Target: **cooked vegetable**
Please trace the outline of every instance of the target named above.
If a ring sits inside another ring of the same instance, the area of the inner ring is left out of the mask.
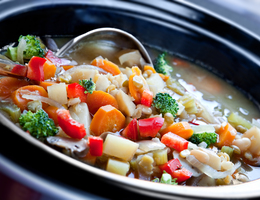
[[[98,136],[102,134],[104,132],[110,131],[111,132],[116,132],[124,128],[125,122],[125,117],[119,110],[114,107],[110,105],[106,105],[99,108],[97,112],[94,115],[90,125],[90,129],[92,133],[96,136]]]
[[[65,104],[67,104],[67,88],[65,83],[57,83],[59,84],[54,84],[51,86],[47,87],[48,95],[48,96],[50,99],[54,100],[62,105]]]
[[[232,157],[234,150],[234,149],[228,146],[222,146],[221,151],[221,152],[226,153],[228,154],[230,158]]]
[[[233,127],[228,123],[223,122],[220,128],[217,133],[218,133],[219,137],[218,145],[219,147],[226,146],[230,146],[235,138],[237,133],[236,129]]]
[[[87,134],[85,129],[84,125],[71,118],[69,111],[64,109],[58,109],[57,112],[58,123],[62,130],[69,136],[76,139],[81,139]]]
[[[40,86],[36,85],[27,85],[29,86],[25,86],[21,87],[13,92],[11,96],[13,101],[21,110],[22,111],[27,109],[27,104],[32,100],[26,99],[22,96],[26,94],[28,95],[32,95],[30,94],[46,97],[48,96],[48,94],[44,88]],[[43,108],[47,107],[48,105],[44,103],[43,104]]]
[[[85,88],[85,94],[89,93],[92,94],[95,89],[95,84],[92,80],[92,78],[90,78],[90,80],[85,79],[83,80],[79,80],[79,84]]]
[[[81,102],[87,102],[87,98],[88,94],[84,92],[87,90],[81,85],[77,83],[73,83],[68,85],[67,94],[68,98],[78,98],[76,97],[80,98]]]
[[[157,73],[160,73],[164,75],[170,75],[170,71],[171,73],[172,71],[173,70],[171,66],[168,65],[165,59],[166,53],[163,53],[159,55],[156,59],[154,65],[154,67]]]
[[[117,93],[116,95],[116,99],[118,104],[118,108],[122,111],[121,112],[127,116],[133,116],[133,115],[135,111],[135,107],[136,107],[131,98],[131,97],[124,92],[120,89]]]
[[[94,115],[100,107],[107,105],[110,105],[118,109],[118,105],[117,100],[113,96],[108,93],[101,91],[93,91],[93,93],[92,94],[88,94],[86,103],[88,104],[89,109],[90,113]]]
[[[110,61],[107,60],[99,57],[95,59],[91,62],[91,66],[92,65],[99,67],[112,74],[113,75],[117,75],[121,73],[121,72],[118,66]]]
[[[172,179],[172,176],[171,175],[164,171],[161,177],[161,181],[159,178],[154,179],[153,182],[158,182],[166,184],[174,185],[178,185],[179,184],[175,181],[178,179]]]
[[[130,161],[133,157],[139,145],[136,143],[130,140],[126,139],[122,137],[117,136],[110,134],[108,134],[104,142],[103,151],[103,153],[117,158],[122,159],[125,161]]]
[[[29,132],[32,136],[37,138],[38,139],[56,135],[58,131],[58,129],[55,125],[52,119],[49,118],[47,113],[43,110],[41,109],[36,112],[37,113],[32,113],[31,111],[25,112],[20,116],[19,121],[20,126],[21,124],[22,129]]]
[[[165,149],[161,149],[163,150],[158,150],[153,152],[153,157],[157,165],[161,165],[166,163],[168,161],[167,150]]]
[[[25,80],[22,80],[10,77],[4,77],[0,79],[0,99],[5,99],[10,97],[13,92],[19,88],[30,84]]]
[[[178,169],[181,168],[182,165],[181,165],[180,161],[176,158],[169,160],[168,162],[164,164],[159,166],[159,167],[162,172],[165,171],[171,175],[172,175],[173,172]]]
[[[99,137],[89,137],[88,140],[88,142],[90,150],[90,154],[93,156],[101,156],[103,152],[103,139]]]
[[[142,94],[141,100],[141,104],[145,105],[146,106],[151,107],[153,100],[153,94],[150,90],[146,89],[145,89]]]
[[[177,122],[179,123],[174,123],[167,127],[161,131],[161,134],[164,134],[168,132],[171,132],[185,139],[190,139],[188,138],[192,137],[193,133],[193,129],[191,127],[188,122]]]
[[[205,142],[207,145],[208,148],[211,144],[215,144],[217,141],[217,134],[214,132],[204,132],[202,133],[194,133],[188,140],[193,143],[196,144],[200,144],[201,142]]]
[[[30,59],[34,56],[42,57],[45,55],[45,51],[43,47],[42,47],[43,45],[40,39],[35,36],[31,35],[21,36],[23,35],[21,35],[18,40],[20,43],[23,39],[26,42],[24,51],[23,52],[23,59],[29,60]],[[17,47],[9,47],[7,51],[7,56],[14,61],[18,61],[17,58]]]
[[[253,154],[256,155],[260,155],[260,144],[259,146],[260,138],[260,129],[254,126],[244,133],[242,137],[245,138],[249,138],[251,140],[251,144],[248,150]]]
[[[21,114],[21,112],[20,108],[19,108],[14,104],[7,102],[0,102],[0,110],[8,114],[11,120],[16,123],[19,121],[19,118]]]
[[[44,109],[44,110],[53,121],[54,121],[55,125],[58,125],[58,121],[57,114],[58,107],[53,106],[49,106]]]
[[[27,73],[28,67],[24,65],[20,65],[18,64],[16,65],[15,65],[11,71],[11,73],[19,75],[25,77],[27,76]]]
[[[244,118],[240,116],[236,113],[232,112],[227,119],[228,119],[228,122],[234,127],[238,126],[239,125],[240,125],[248,129],[249,129],[253,126],[252,125],[249,121]]]
[[[176,170],[172,173],[172,177],[177,180],[175,181],[179,183],[180,183],[185,181],[191,177],[192,176],[192,172],[191,172],[185,168],[181,168],[181,169]]]
[[[34,57],[31,58],[28,64],[27,77],[32,80],[40,81],[44,81],[44,74],[45,76],[44,72],[43,67],[46,61],[46,59],[44,58],[34,56]]]
[[[138,122],[139,132],[141,137],[155,137],[156,135],[163,125],[164,121],[164,118],[158,117],[153,117],[155,118],[139,119]]]
[[[55,76],[55,75],[57,68],[53,63],[48,60],[46,60],[46,61],[43,65],[44,76],[44,80],[50,79]]]
[[[153,100],[152,106],[156,108],[159,112],[163,114],[170,113],[175,117],[177,112],[178,112],[178,105],[175,99],[174,99],[167,93],[157,93]]]
[[[107,163],[106,170],[113,173],[125,176],[129,170],[130,168],[130,166],[128,162],[122,161],[121,161],[114,159],[109,158],[108,162]]]
[[[161,142],[167,146],[176,150],[179,152],[180,152],[188,148],[188,144],[189,142],[185,139],[173,133],[169,132],[165,134],[164,134],[161,139]]]
[[[130,123],[127,126],[122,132],[122,136],[131,140],[136,141],[137,141],[138,137],[138,133],[137,120],[135,117],[134,119],[132,119]]]

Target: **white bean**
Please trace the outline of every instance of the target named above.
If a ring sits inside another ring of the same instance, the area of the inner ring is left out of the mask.
[[[205,164],[207,164],[209,160],[209,155],[205,152],[198,150],[191,150],[190,153],[190,155],[194,155],[196,159]]]
[[[232,144],[236,146],[243,152],[245,151],[250,147],[251,143],[250,139],[245,137],[243,138],[235,139]]]

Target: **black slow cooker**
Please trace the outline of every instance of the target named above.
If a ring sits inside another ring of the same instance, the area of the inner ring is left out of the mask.
[[[72,1],[62,0],[28,0],[24,1],[5,1],[0,4],[0,47],[4,46],[16,40],[21,35],[32,34],[40,36],[50,35],[54,37],[71,37],[79,35],[95,28],[106,27],[112,27],[121,29],[135,35],[142,43],[152,46],[156,46],[171,52],[180,57],[206,68],[237,87],[256,104],[260,101],[260,69],[260,37],[222,17],[211,13],[192,4],[182,1],[128,1],[76,0]],[[123,199],[144,198],[199,199],[247,199],[260,197],[260,179],[239,185],[219,187],[205,187],[173,186],[152,183],[115,175],[82,163],[58,152],[48,147],[26,134],[0,114],[1,128],[0,151],[0,187],[5,189],[4,198],[15,197],[19,196],[17,188],[23,184],[33,195],[26,199],[42,199],[46,198],[61,199],[99,199],[106,198],[113,199],[118,198]],[[7,186],[10,179],[17,182],[10,191]],[[13,193],[7,195],[7,191]]]

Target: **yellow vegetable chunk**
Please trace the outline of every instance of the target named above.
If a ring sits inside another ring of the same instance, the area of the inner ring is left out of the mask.
[[[51,86],[49,86],[47,87],[48,95],[49,98],[54,100],[63,105],[63,104],[67,104],[67,95],[66,84],[64,83],[58,83],[60,84],[55,84]]]
[[[242,138],[249,138],[251,140],[251,144],[248,150],[253,154],[258,155],[260,155],[260,144],[259,146],[260,140],[260,129],[254,126],[254,127],[251,128],[243,134]]]
[[[103,148],[103,153],[104,153],[111,156],[122,159],[126,161],[130,161],[134,155],[139,146],[140,145],[136,143],[122,137],[117,136],[111,134],[107,135]]]
[[[122,161],[117,160],[109,158],[106,168],[107,171],[117,174],[125,176],[129,170],[130,168],[130,166],[128,162]]]

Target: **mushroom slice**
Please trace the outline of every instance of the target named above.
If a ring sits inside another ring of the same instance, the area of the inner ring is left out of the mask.
[[[55,136],[51,136],[47,138],[47,142],[51,145],[59,147],[69,152],[72,157],[82,157],[86,155],[87,154],[89,149],[88,145],[87,140],[83,139],[79,140],[78,139],[68,138]]]

